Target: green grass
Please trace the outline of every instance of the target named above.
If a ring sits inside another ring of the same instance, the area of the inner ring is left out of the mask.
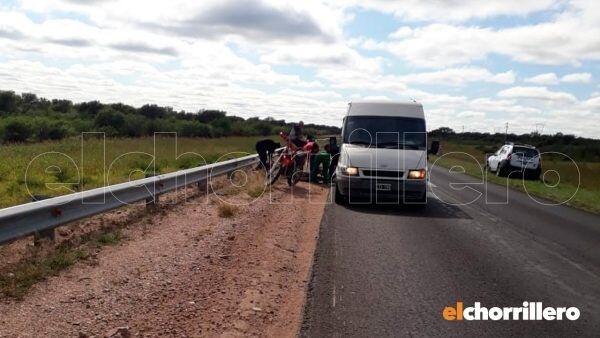
[[[117,229],[117,230],[99,235],[92,243],[93,243],[98,247],[108,245],[116,245],[122,240],[123,236],[120,230]]]
[[[156,138],[156,162],[152,162],[154,139],[150,137],[144,138],[125,138],[107,139],[104,145],[101,139],[88,138],[82,143],[80,136],[59,141],[25,144],[0,145],[0,208],[29,202],[32,195],[55,196],[80,191],[142,178],[156,166],[156,173],[165,173],[195,167],[202,164],[216,162],[222,155],[234,152],[242,152],[255,153],[254,147],[257,140],[264,137],[231,137],[216,139],[190,138],[177,138],[177,153],[182,156],[176,158],[174,138]],[[234,154],[226,158],[236,157],[244,154]],[[105,147],[105,161],[102,155]],[[104,166],[107,180],[105,181]]]
[[[21,261],[14,266],[7,272],[0,273],[0,293],[6,297],[20,299],[24,296],[31,286],[40,281],[45,279],[50,276],[58,274],[61,271],[69,267],[79,260],[87,258],[89,254],[85,249],[75,249],[66,247],[62,247],[42,256],[35,256],[23,261]]]
[[[465,173],[475,177],[486,177],[488,182],[505,185],[520,191],[527,191],[532,197],[539,197],[556,202],[568,201],[565,204],[595,213],[600,213],[600,167],[600,163],[575,163],[568,161],[559,161],[555,159],[543,161],[542,166],[544,171],[555,170],[560,174],[560,182],[555,174],[549,173],[543,177],[543,181],[523,180],[519,177],[514,178],[498,177],[493,173],[486,172],[484,168],[485,160],[485,153],[482,148],[474,145],[465,145],[443,142],[443,154],[439,156],[430,156],[430,163],[447,168],[458,166],[464,168]]]
[[[3,296],[7,298],[22,299],[31,287],[40,281],[44,280],[50,276],[56,275],[60,272],[67,269],[79,261],[90,258],[90,252],[93,252],[105,246],[111,246],[120,243],[125,237],[122,233],[120,228],[108,228],[82,237],[80,244],[75,244],[68,242],[64,242],[55,247],[36,247],[34,253],[12,265],[4,267],[0,274],[0,299]]]

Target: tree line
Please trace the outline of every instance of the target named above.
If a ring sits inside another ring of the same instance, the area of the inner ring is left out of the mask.
[[[595,139],[580,137],[568,134],[558,133],[552,135],[548,134],[542,134],[534,132],[520,135],[514,134],[470,132],[458,133],[447,127],[443,127],[430,131],[428,134],[429,138],[438,140],[456,143],[476,145],[476,148],[486,153],[493,153],[497,151],[499,147],[507,142],[512,142],[516,144],[528,144],[536,147],[542,152],[556,152],[565,154],[577,161],[600,162],[600,139]],[[562,157],[563,161],[569,159]],[[557,158],[561,158],[561,156],[553,156]]]
[[[174,110],[170,107],[148,104],[138,108],[121,103],[104,104],[98,101],[75,103],[69,100],[61,99],[48,100],[31,93],[17,94],[13,91],[0,91],[0,139],[1,143],[34,142],[48,140],[57,140],[87,132],[104,132],[107,137],[135,137],[150,136],[157,132],[175,132],[182,137],[207,137],[211,138],[229,136],[271,136],[282,130],[289,130],[293,124],[271,118],[245,118],[227,115],[225,111],[213,110],[201,110],[195,113]],[[305,132],[309,135],[336,134],[341,130],[337,127],[305,123]]]

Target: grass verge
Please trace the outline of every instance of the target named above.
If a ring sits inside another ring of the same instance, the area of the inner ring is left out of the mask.
[[[599,163],[577,163],[577,169],[571,162],[543,161],[543,171],[554,170],[562,175],[560,177],[551,171],[540,180],[524,180],[520,177],[510,178],[497,176],[493,173],[486,172],[484,168],[485,160],[485,153],[476,150],[475,146],[464,145],[444,144],[446,154],[439,156],[430,156],[430,163],[446,168],[461,167],[467,175],[487,180],[489,182],[509,187],[516,190],[528,193],[533,199],[537,197],[558,203],[566,201],[564,204],[590,212],[600,214],[600,187],[597,178],[597,171],[600,167]]]
[[[103,246],[118,244],[124,237],[120,229],[109,229],[83,236],[78,244],[74,244],[68,241],[62,243],[53,248],[46,246],[32,248],[32,254],[26,258],[12,265],[4,267],[0,274],[0,296],[5,298],[22,299],[31,287],[37,283],[51,276],[55,276],[60,272],[70,267],[79,261],[88,259]]]

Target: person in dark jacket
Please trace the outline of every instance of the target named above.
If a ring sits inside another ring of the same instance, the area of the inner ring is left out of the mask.
[[[340,149],[337,143],[337,138],[335,137],[330,137],[329,142],[329,143],[326,147],[327,152],[330,154],[331,158],[328,171],[330,180],[332,179],[338,164]]]
[[[266,139],[256,142],[256,148],[257,154],[259,155],[260,163],[259,167],[262,166],[267,171],[270,167],[269,160],[276,149],[280,147],[280,144],[270,139]]]
[[[304,125],[303,121],[299,121],[299,123],[293,125],[292,129],[289,134],[290,141],[296,146],[296,147],[301,148],[307,143],[307,140],[303,133],[303,129]]]

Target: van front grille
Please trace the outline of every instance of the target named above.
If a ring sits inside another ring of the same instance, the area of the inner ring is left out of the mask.
[[[362,171],[364,176],[375,177],[383,177],[398,178],[402,178],[404,173],[400,171],[396,171],[376,170],[364,170]]]

